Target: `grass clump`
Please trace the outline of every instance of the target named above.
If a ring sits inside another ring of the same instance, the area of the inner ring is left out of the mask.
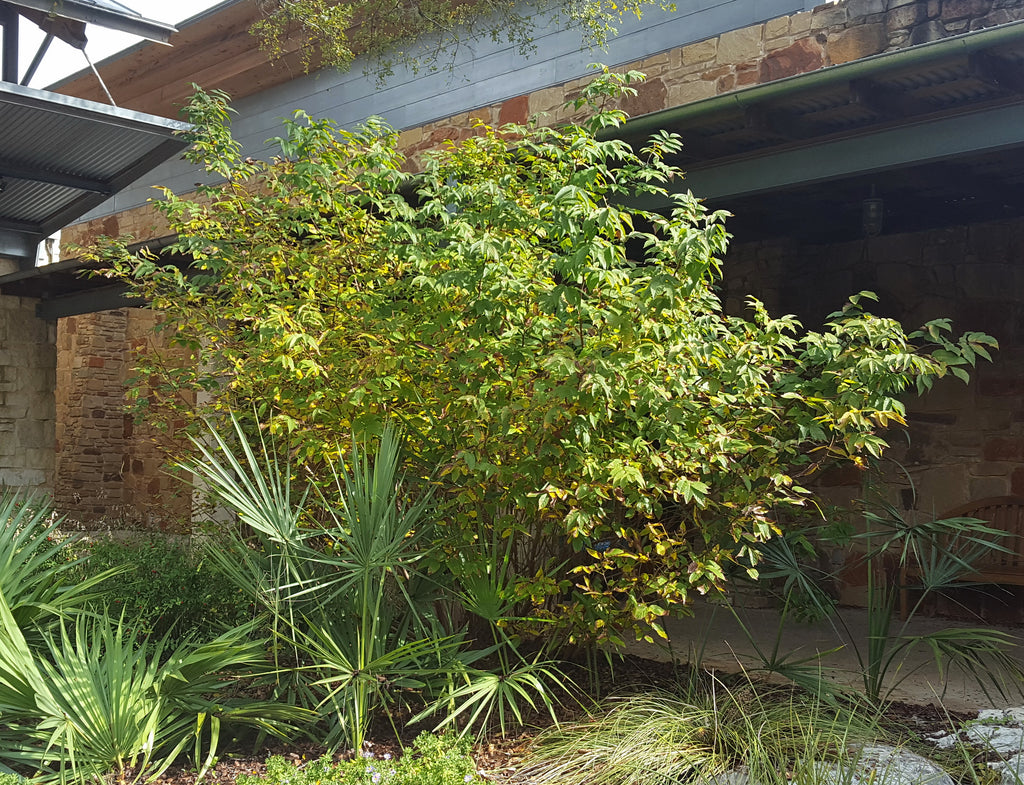
[[[608,700],[604,714],[542,733],[525,767],[530,781],[550,785],[654,785],[674,783],[727,782],[729,772],[743,771],[750,781],[770,785],[801,781],[811,774],[809,767],[816,762],[840,759],[851,745],[877,739],[880,731],[870,712],[796,690],[741,680],[732,685],[712,676],[698,684],[689,684],[676,691],[660,691]]]
[[[260,777],[243,775],[238,780],[238,785],[464,785],[484,782],[477,773],[471,754],[471,742],[465,737],[457,737],[451,734],[439,735],[424,732],[418,736],[401,757],[363,755],[341,762],[333,762],[328,756],[305,764],[295,764],[277,755],[267,760],[266,774]]]

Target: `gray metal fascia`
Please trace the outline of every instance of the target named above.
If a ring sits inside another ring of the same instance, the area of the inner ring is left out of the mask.
[[[1019,104],[897,127],[870,134],[781,151],[759,158],[740,160],[700,169],[692,169],[672,190],[679,192],[690,190],[704,199],[722,200],[731,197],[754,195],[775,190],[890,169],[922,164],[969,154],[995,151],[1024,144],[1024,105]],[[668,200],[646,196],[630,203],[653,210],[669,207]]]
[[[174,26],[145,18],[139,15],[124,14],[94,5],[67,0],[3,0],[9,4],[48,13],[53,13],[58,16],[100,26],[109,29],[131,34],[163,44],[169,44],[170,36],[178,30]]]
[[[629,138],[648,135],[663,129],[671,130],[674,125],[731,107],[745,108],[770,99],[868,77],[880,71],[926,62],[960,52],[964,53],[1009,42],[1024,37],[1024,19],[915,46],[893,52],[884,53],[755,86],[744,88],[722,95],[632,118],[623,127],[603,132],[602,137]]]
[[[132,128],[171,137],[177,132],[188,131],[191,126],[187,123],[51,92],[12,83],[0,82],[0,105],[6,103],[34,108],[70,116],[85,117],[93,121],[100,121],[123,127]]]

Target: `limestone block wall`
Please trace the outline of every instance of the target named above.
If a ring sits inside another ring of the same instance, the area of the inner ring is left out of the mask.
[[[989,333],[1001,343],[992,363],[980,362],[969,386],[954,379],[940,380],[926,396],[907,395],[908,429],[891,433],[892,448],[884,468],[885,494],[911,520],[924,521],[973,499],[1024,493],[1024,218],[873,238],[838,244],[801,244],[788,239],[733,245],[725,260],[729,311],[741,312],[744,295],[751,294],[763,300],[773,314],[795,313],[808,328],[819,327],[828,313],[839,309],[848,294],[864,289],[874,290],[881,300],[871,311],[899,319],[909,329],[934,318],[950,317],[956,332],[975,330]],[[962,592],[934,610],[959,616],[967,608],[991,620],[1024,624],[1024,590],[1009,587],[1001,593]],[[866,475],[853,467],[827,473],[819,481],[826,498],[843,505],[864,496]],[[844,601],[855,603],[863,599],[863,576],[852,570],[841,587]]]
[[[59,319],[57,326],[57,390],[56,469],[53,494],[57,510],[83,529],[111,528],[120,530],[138,528],[177,529],[187,525],[188,515],[187,493],[162,468],[166,460],[159,437],[143,424],[137,425],[126,409],[126,381],[132,373],[132,352],[151,335],[155,317],[151,312],[138,309],[120,309]]]
[[[54,430],[55,426],[54,395],[56,355],[54,326],[35,317],[36,300],[0,295],[0,486],[44,493],[51,491],[54,470]]]
[[[734,313],[742,310],[742,297],[749,293],[763,299],[773,313],[794,313],[810,328],[820,325],[828,313],[840,309],[847,295],[865,288],[875,291],[881,299],[872,311],[897,318],[910,329],[934,318],[950,317],[957,332],[976,330],[989,333],[1001,343],[992,363],[980,362],[969,386],[953,379],[940,381],[925,397],[908,396],[909,441],[894,440],[893,456],[908,472],[918,493],[917,508],[924,512],[942,512],[972,499],[993,495],[1024,494],[1024,264],[1024,220],[1018,219],[873,238],[832,245],[800,244],[789,240],[733,245],[724,261],[728,288],[727,308]],[[836,486],[860,486],[856,471],[839,477]]]

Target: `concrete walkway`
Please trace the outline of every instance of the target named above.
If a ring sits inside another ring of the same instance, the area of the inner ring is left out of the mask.
[[[841,608],[838,612],[847,630],[834,621],[809,625],[788,620],[779,638],[779,614],[771,609],[737,609],[735,615],[730,608],[697,601],[692,618],[671,621],[666,627],[670,641],[669,647],[638,644],[629,648],[629,653],[657,660],[675,659],[685,662],[694,661],[699,653],[704,666],[736,673],[741,669],[756,670],[760,662],[757,649],[769,655],[777,639],[779,656],[789,655],[791,661],[823,655],[820,660],[823,671],[835,683],[861,689],[857,651],[865,652],[868,639],[868,615],[864,609]],[[1014,687],[1004,699],[990,687],[991,699],[972,681],[957,670],[939,675],[928,648],[919,645],[905,658],[898,658],[890,668],[889,684],[900,681],[891,694],[892,699],[923,705],[940,703],[952,711],[974,711],[984,708],[999,708],[1024,704],[1024,684]],[[911,635],[960,627],[977,626],[931,618],[915,618],[905,632]],[[1024,641],[1024,629],[985,627],[1002,631]],[[1016,658],[1024,662],[1024,647],[1014,652]],[[897,617],[892,627],[899,631],[900,623]]]

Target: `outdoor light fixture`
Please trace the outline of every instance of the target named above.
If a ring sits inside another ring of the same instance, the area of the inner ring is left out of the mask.
[[[878,236],[882,232],[884,217],[884,200],[876,196],[875,188],[873,185],[871,191],[871,196],[862,202],[862,229],[865,236],[870,237]]]

